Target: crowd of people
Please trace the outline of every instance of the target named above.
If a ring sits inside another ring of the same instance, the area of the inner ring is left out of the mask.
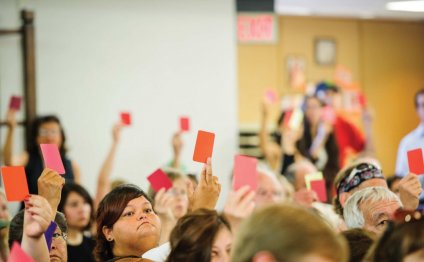
[[[216,205],[221,192],[220,180],[224,175],[214,173],[212,159],[208,159],[199,175],[187,174],[180,159],[182,144],[180,133],[176,133],[171,140],[175,158],[163,170],[172,182],[171,189],[146,190],[122,180],[112,181],[111,174],[122,127],[119,123],[113,127],[111,147],[97,177],[97,189],[93,198],[83,186],[78,165],[67,156],[66,136],[59,119],[54,116],[42,116],[36,119],[31,129],[31,140],[26,151],[18,155],[13,152],[14,135],[17,124],[14,110],[10,109],[7,114],[8,129],[3,149],[4,166],[24,166],[30,193],[22,204],[22,210],[10,218],[5,194],[0,191],[0,261],[7,261],[14,242],[19,243],[22,249],[37,262],[58,261],[67,262],[155,261],[170,262],[188,261],[239,262],[265,262],[280,261],[293,262],[402,261],[409,262],[424,261],[424,227],[421,174],[410,173],[408,166],[407,151],[424,145],[424,88],[413,97],[420,124],[400,142],[397,158],[395,177],[383,172],[375,153],[372,134],[372,117],[367,109],[363,109],[363,132],[343,116],[339,115],[335,104],[343,89],[329,83],[320,83],[313,94],[305,96],[301,109],[304,116],[298,127],[287,125],[286,118],[294,111],[290,109],[282,111],[272,136],[267,129],[271,104],[264,101],[259,136],[263,160],[257,167],[257,187],[253,189],[247,185],[229,192],[223,210],[218,210]],[[64,177],[44,166],[38,144],[57,144],[66,171]],[[308,175],[322,171],[328,201],[320,201],[317,192],[307,186]],[[322,115],[328,108],[333,109],[334,115],[332,122]]]

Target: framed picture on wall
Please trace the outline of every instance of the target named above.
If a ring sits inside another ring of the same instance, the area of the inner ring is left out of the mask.
[[[321,37],[319,37],[315,39],[315,62],[319,65],[328,66],[332,66],[336,64],[336,43],[335,39],[331,38]]]

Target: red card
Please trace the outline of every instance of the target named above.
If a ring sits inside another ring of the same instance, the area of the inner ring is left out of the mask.
[[[256,158],[240,155],[235,155],[234,166],[233,188],[236,192],[240,188],[246,185],[249,185],[251,190],[256,190],[258,182],[257,164],[257,160]]]
[[[365,96],[362,92],[359,92],[358,95],[358,101],[360,105],[362,108],[366,107],[367,103]]]
[[[58,147],[56,144],[40,144],[40,146],[42,153],[46,169],[47,168],[49,168],[57,172],[62,175],[65,174],[65,170],[61,157]]]
[[[1,168],[1,172],[2,174],[6,197],[8,201],[23,201],[29,194],[28,186],[24,167],[20,166],[16,167],[5,167],[7,166]]]
[[[122,112],[121,115],[121,120],[122,124],[126,125],[128,125],[126,126],[131,125],[131,114],[128,112]]]
[[[188,117],[181,117],[180,120],[180,131],[187,131],[185,132],[189,131],[190,127],[190,121]]]
[[[284,117],[284,125],[285,127],[289,127],[289,123],[293,112],[293,110],[288,110],[290,111],[286,111]]]
[[[193,160],[197,162],[206,163],[208,158],[212,157],[213,149],[215,134],[213,133],[208,132],[199,130],[197,136],[195,148],[193,158]]]
[[[407,152],[408,161],[409,169],[410,172],[419,175],[424,175],[424,166],[423,153],[421,148],[419,148],[417,149],[411,150]]]
[[[156,191],[156,192],[163,188],[164,188],[167,190],[171,188],[172,188],[173,185],[171,180],[168,177],[161,169],[158,169],[155,171],[150,175],[147,178],[151,185],[154,191]]]
[[[327,193],[325,181],[324,179],[320,180],[315,180],[311,181],[311,189],[317,193],[319,201],[323,202],[327,202]]]
[[[10,100],[9,107],[9,109],[13,109],[17,111],[19,111],[20,110],[22,98],[18,96],[12,96]]]
[[[19,243],[15,241],[12,246],[10,254],[8,260],[8,262],[36,262],[27,254],[26,254],[24,250],[23,251],[19,244]]]

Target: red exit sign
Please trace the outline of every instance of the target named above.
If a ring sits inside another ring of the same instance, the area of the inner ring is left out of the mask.
[[[275,16],[271,14],[239,14],[237,24],[237,33],[239,42],[248,43],[272,43],[276,41],[276,32],[277,28],[276,23],[277,20]]]

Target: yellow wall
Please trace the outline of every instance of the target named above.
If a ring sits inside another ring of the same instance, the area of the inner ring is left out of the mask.
[[[347,67],[352,71],[354,81],[359,83],[375,113],[374,135],[378,156],[382,163],[387,175],[394,171],[397,147],[401,137],[414,128],[418,122],[412,103],[413,95],[419,88],[424,87],[424,23],[381,21],[368,21],[351,19],[314,18],[294,17],[279,17],[278,35],[280,40],[275,44],[238,44],[239,109],[239,121],[241,127],[250,126],[258,126],[259,120],[259,107],[264,91],[270,87],[276,88],[281,96],[293,92],[288,86],[288,76],[286,68],[286,59],[289,54],[304,57],[306,64],[306,75],[307,81],[332,80],[334,72],[334,67],[322,66],[317,65],[314,60],[314,41],[316,37],[331,37],[336,40],[337,50],[337,64],[341,64]],[[277,118],[278,110],[277,106],[273,112],[273,117]]]

